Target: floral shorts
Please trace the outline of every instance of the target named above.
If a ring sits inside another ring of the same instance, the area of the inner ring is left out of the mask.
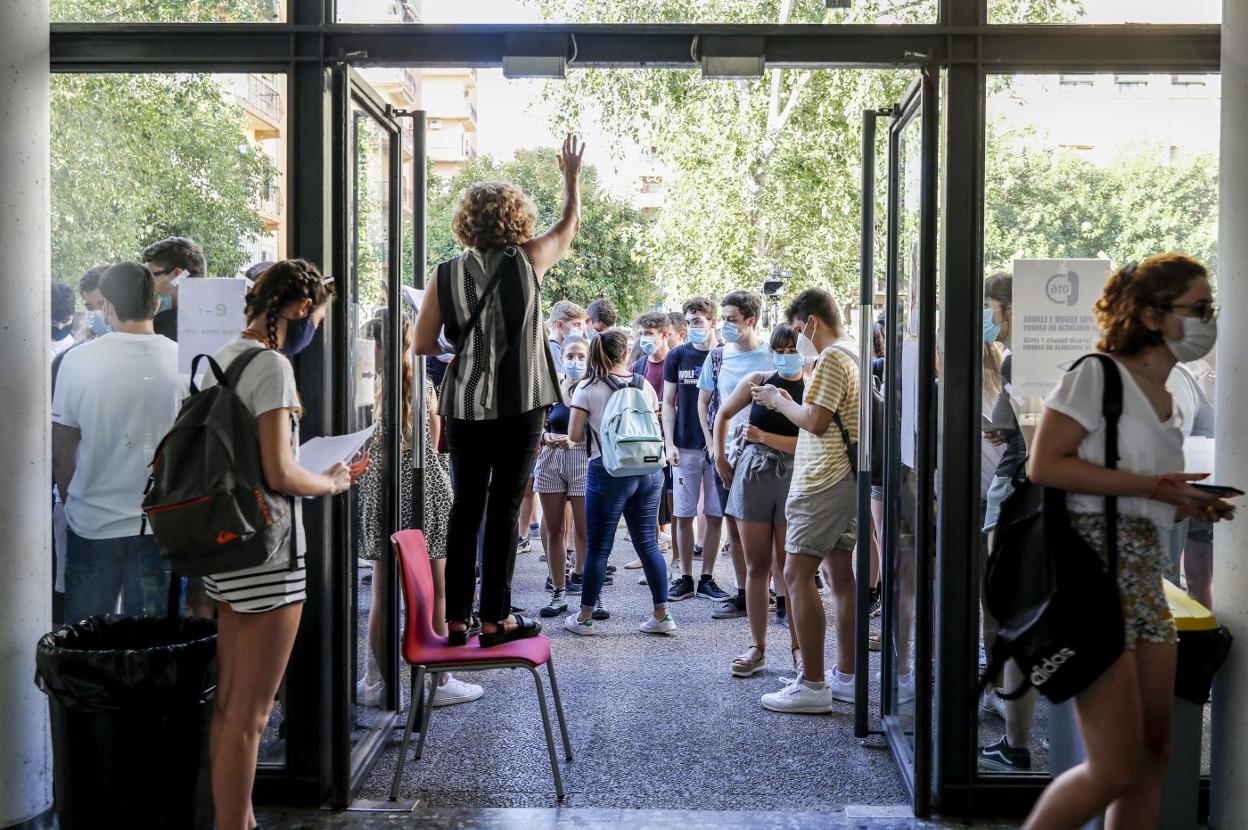
[[[1137,641],[1174,645],[1178,639],[1177,630],[1165,596],[1162,580],[1168,563],[1168,553],[1153,522],[1142,517],[1118,515],[1118,581],[1125,626],[1125,644],[1127,649],[1133,649]],[[1105,545],[1106,522],[1104,514],[1072,513],[1069,517],[1076,532],[1107,562],[1108,555]]]

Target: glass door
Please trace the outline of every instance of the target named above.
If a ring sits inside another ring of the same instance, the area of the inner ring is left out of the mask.
[[[871,429],[883,429],[883,471],[877,474],[882,500],[880,543],[883,602],[881,637],[881,720],[885,736],[907,782],[916,816],[930,815],[932,770],[933,591],[935,468],[938,423],[935,416],[939,379],[936,345],[937,115],[936,72],[927,69],[888,115],[886,273],[883,297],[875,295],[873,263],[863,262],[863,309],[883,305],[883,370],[880,375],[884,412],[873,415],[872,396],[863,394],[862,420],[869,425],[861,444],[868,447]],[[874,124],[864,131],[864,152],[874,172]],[[859,629],[864,631],[869,621],[860,619]],[[882,114],[868,113],[872,122]],[[864,372],[864,383],[873,380]],[[865,712],[856,717],[865,723]]]
[[[352,491],[335,501],[333,567],[337,579],[331,588],[332,674],[331,718],[332,764],[331,803],[344,808],[388,743],[399,705],[398,600],[396,565],[389,538],[399,527],[400,468],[405,429],[400,428],[402,366],[401,258],[403,134],[390,105],[348,68],[334,69],[334,263],[337,293],[333,308],[335,339],[333,350],[334,373],[340,381],[333,416],[335,434],[372,431],[364,445],[372,460],[369,470]]]

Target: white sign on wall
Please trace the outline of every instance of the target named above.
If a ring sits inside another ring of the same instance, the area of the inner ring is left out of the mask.
[[[199,354],[214,354],[236,337],[246,325],[244,312],[247,281],[241,278],[187,278],[180,283],[177,297],[179,362],[179,373],[189,374],[194,357]],[[200,372],[206,368],[201,361]]]
[[[1112,271],[1109,261],[1098,259],[1038,260],[1015,260],[1013,264],[1013,307],[1011,342],[1012,357],[1012,391],[1016,397],[1041,397],[1050,392],[1070,365],[1080,357],[1094,350],[1101,333],[1092,309]]]

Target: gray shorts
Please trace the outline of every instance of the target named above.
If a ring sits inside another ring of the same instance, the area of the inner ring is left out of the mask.
[[[755,522],[780,527],[786,526],[786,503],[791,483],[793,458],[789,455],[784,466],[784,475],[780,475],[775,465],[768,466],[749,476],[739,474],[734,476],[724,514],[742,521]],[[753,444],[747,446],[737,464],[737,472],[747,468],[751,454],[759,452]]]
[[[788,554],[801,554],[822,558],[833,550],[854,551],[857,538],[857,485],[853,476],[848,476],[829,488],[816,493],[802,494],[790,492],[785,509],[788,526],[785,549]]]
[[[679,449],[680,465],[672,467],[673,485],[673,516],[680,518],[693,518],[699,514],[698,506],[701,499],[704,516],[709,517],[721,517],[723,510],[719,492],[716,486],[716,475],[713,467],[707,459],[705,449]]]

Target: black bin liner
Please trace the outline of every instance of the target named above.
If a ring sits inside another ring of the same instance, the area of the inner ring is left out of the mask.
[[[36,683],[49,697],[53,749],[56,810],[61,830],[108,827],[187,828],[203,825],[202,792],[197,798],[213,683],[211,666],[216,650],[216,621],[207,619],[137,618],[111,615],[89,618],[42,636],[36,647]]]
[[[1225,627],[1220,626],[1211,629],[1179,632],[1179,642],[1175,686],[1176,697],[1201,705],[1209,701],[1213,676],[1228,656],[1233,639]]]

